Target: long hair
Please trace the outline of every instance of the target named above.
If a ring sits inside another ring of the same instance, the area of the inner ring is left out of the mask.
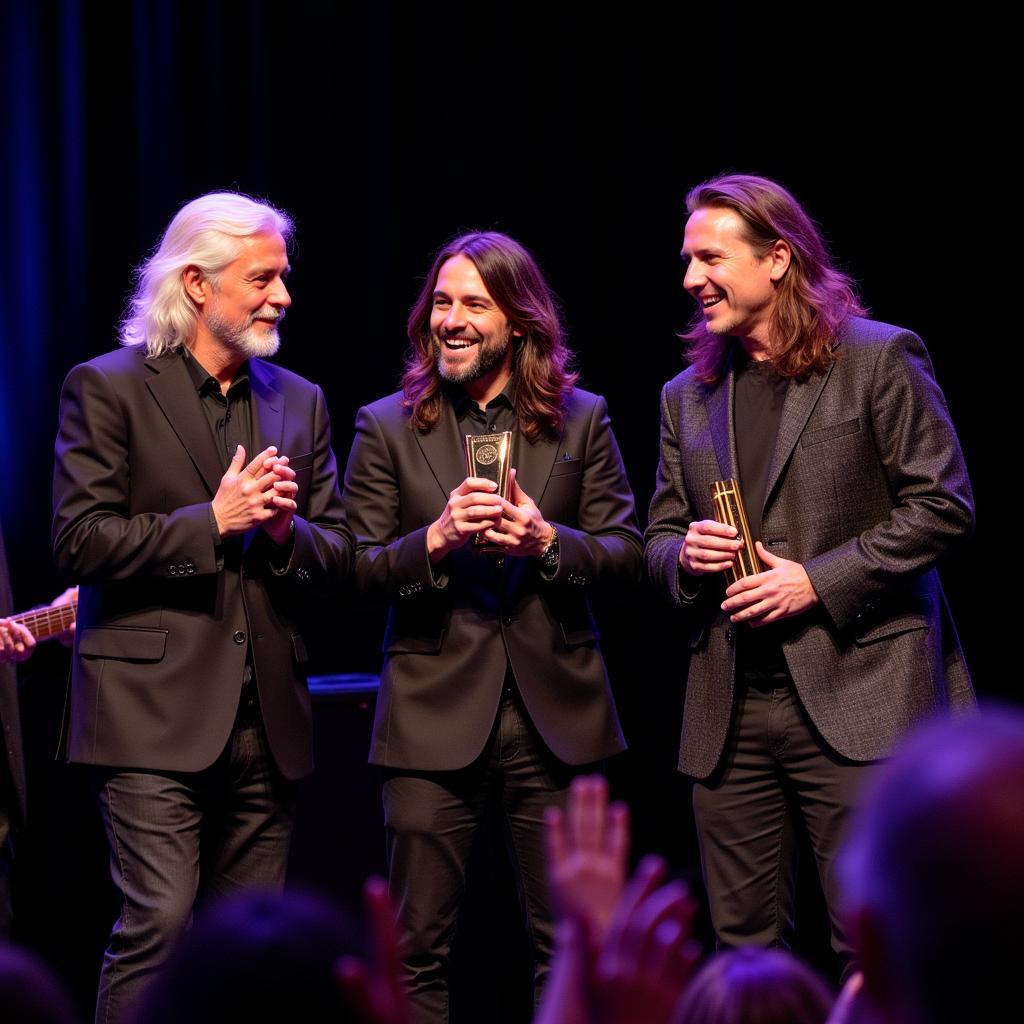
[[[279,232],[286,241],[294,234],[294,224],[288,215],[268,204],[238,193],[216,192],[201,196],[182,207],[171,221],[157,247],[136,271],[136,283],[120,332],[121,344],[144,347],[151,358],[187,345],[194,338],[197,324],[197,307],[185,291],[183,273],[188,266],[196,266],[215,287],[221,272],[240,255],[243,239],[265,232]]]
[[[489,294],[513,327],[523,332],[522,338],[514,339],[513,373],[515,380],[515,409],[520,430],[529,441],[556,434],[564,423],[567,401],[579,375],[571,370],[572,353],[566,345],[557,303],[531,254],[514,239],[498,232],[473,232],[453,238],[439,250],[419,296],[408,315],[407,332],[409,343],[402,380],[403,405],[410,410],[414,428],[425,434],[438,425],[444,396],[431,339],[430,320],[437,278],[445,261],[462,254],[474,264]]]
[[[853,279],[835,267],[819,228],[790,193],[774,181],[751,175],[722,175],[694,187],[687,195],[686,205],[689,215],[702,208],[725,208],[734,211],[744,223],[744,239],[762,259],[781,238],[791,247],[791,262],[778,286],[769,322],[771,361],[777,373],[786,377],[802,377],[814,371],[824,370],[833,360],[832,350],[838,329],[847,317],[864,313]],[[699,308],[686,332],[680,336],[687,344],[687,356],[696,368],[697,377],[708,385],[720,380],[731,344],[730,338],[710,332]]]

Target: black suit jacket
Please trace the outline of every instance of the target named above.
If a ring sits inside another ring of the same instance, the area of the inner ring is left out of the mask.
[[[824,739],[840,755],[863,762],[883,757],[914,720],[940,707],[971,707],[975,697],[934,564],[972,528],[972,494],[960,446],[922,341],[908,330],[851,317],[837,339],[834,363],[825,372],[791,384],[783,407],[762,515],[763,543],[773,554],[802,563],[822,603],[781,625],[784,656],[801,702]],[[692,616],[691,653],[679,768],[700,779],[712,774],[724,750],[733,708],[736,632],[719,606],[724,597],[724,575],[717,574],[681,585],[677,557],[689,522],[715,518],[711,496],[713,480],[737,476],[733,405],[735,377],[730,363],[722,381],[709,389],[697,380],[691,367],[664,386],[662,397],[661,460],[647,535],[646,566],[655,585]]]
[[[352,542],[341,504],[327,412],[321,389],[287,370],[255,359],[250,364],[254,454],[272,444],[290,457],[298,488],[293,550],[282,572],[270,565],[271,542],[261,530],[249,531],[241,545],[224,544],[219,559],[209,507],[224,472],[199,397],[180,352],[149,359],[141,350],[125,347],[73,368],[65,381],[61,397],[54,484],[54,552],[60,571],[81,584],[72,685],[69,756],[76,763],[195,772],[209,766],[223,750],[236,714],[247,649],[251,647],[263,717],[273,756],[286,778],[302,777],[312,769],[311,711],[303,670],[306,654],[300,625],[303,607],[318,591],[341,587],[351,568]]]
[[[20,818],[23,822],[25,813],[25,777],[18,701],[16,667],[11,664],[0,664],[0,726],[6,757],[6,774],[3,797],[0,801],[0,813],[12,812],[13,824]],[[2,534],[0,534],[0,617],[6,617],[14,612]]]
[[[548,521],[558,525],[560,562],[553,580],[542,578],[536,558],[506,558],[502,564],[466,545],[431,570],[426,549],[426,531],[466,475],[463,441],[454,412],[448,404],[437,428],[425,435],[415,431],[397,393],[360,410],[345,482],[346,509],[357,540],[357,585],[361,592],[390,602],[382,676],[371,753],[373,763],[411,770],[453,770],[471,763],[481,752],[494,722],[507,667],[510,663],[527,711],[548,747],[564,762],[580,765],[625,749],[586,593],[597,585],[626,592],[639,581],[642,552],[631,493],[602,397],[577,389],[571,396],[567,423],[557,440],[517,441],[517,479]]]

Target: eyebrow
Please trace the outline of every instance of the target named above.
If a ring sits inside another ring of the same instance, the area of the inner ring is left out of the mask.
[[[273,275],[279,272],[277,267],[258,267],[250,270],[248,276],[252,277],[256,277],[268,275]],[[280,271],[281,276],[286,276],[291,272],[292,268],[289,263],[284,269]]]
[[[464,303],[475,302],[485,303],[491,305],[495,305],[494,300],[487,296],[481,295],[471,295],[462,296],[460,300]],[[438,289],[433,292],[433,297],[436,299],[441,297],[450,298],[448,293]]]

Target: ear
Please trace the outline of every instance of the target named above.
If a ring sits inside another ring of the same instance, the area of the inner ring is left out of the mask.
[[[774,282],[780,282],[787,271],[791,261],[791,247],[784,239],[778,239],[768,254],[771,264],[770,279]]]
[[[209,282],[200,269],[193,265],[189,265],[182,272],[182,281],[186,292],[198,306],[203,307],[209,293]]]
[[[510,332],[512,337],[520,339],[524,338],[526,333],[524,329],[514,324],[510,324]]]

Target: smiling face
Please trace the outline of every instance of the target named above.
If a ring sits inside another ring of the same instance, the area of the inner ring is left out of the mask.
[[[265,357],[275,354],[280,344],[277,326],[292,302],[284,282],[289,269],[285,241],[278,232],[258,234],[242,240],[241,254],[223,269],[214,282],[203,281],[203,300],[200,311],[199,334],[207,344],[215,345],[242,358]]]
[[[686,224],[682,256],[686,265],[684,286],[702,308],[707,329],[712,333],[737,336],[754,358],[766,358],[770,353],[770,319],[776,296],[776,286],[789,267],[790,247],[784,240],[777,240],[764,256],[759,256],[744,237],[744,223],[737,213],[725,207],[701,207],[692,213]]]
[[[446,380],[463,385],[468,393],[478,401],[488,401],[502,391],[511,374],[513,349],[512,337],[522,337],[522,331],[514,328],[489,294],[474,263],[461,254],[448,259],[441,267],[436,281],[430,318],[431,343],[439,374]]]

